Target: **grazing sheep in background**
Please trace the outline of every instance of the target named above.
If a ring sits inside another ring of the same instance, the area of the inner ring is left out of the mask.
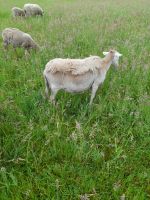
[[[26,17],[39,15],[43,16],[43,10],[39,5],[35,4],[25,4],[23,10],[24,8],[25,15]]]
[[[24,10],[18,7],[13,7],[12,10],[12,16],[15,17],[24,17],[25,15],[25,14]]]
[[[46,86],[45,93],[46,91],[46,95],[48,98],[48,93],[51,89],[51,94],[50,99],[54,104],[55,102],[55,97],[57,93],[60,89],[62,89],[66,91],[74,93],[77,92],[81,92],[88,89],[88,88],[92,87],[92,92],[90,101],[90,105],[91,105],[95,96],[97,90],[100,85],[104,82],[106,75],[107,72],[110,67],[111,64],[115,65],[117,68],[118,66],[119,57],[122,56],[120,53],[114,50],[110,50],[109,52],[104,52],[102,53],[106,56],[103,58],[101,58],[97,56],[92,56],[82,59],[64,59],[58,58],[51,60],[47,63],[43,74],[45,79]]]
[[[22,47],[26,50],[25,52],[25,53],[31,49],[35,49],[35,50],[39,49],[38,43],[37,45],[29,34],[25,33],[20,30],[16,28],[7,28],[2,31],[3,44],[5,49],[11,44],[13,47],[14,48],[18,47]]]

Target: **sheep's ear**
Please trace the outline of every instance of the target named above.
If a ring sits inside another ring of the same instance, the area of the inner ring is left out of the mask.
[[[119,57],[121,57],[123,55],[118,52],[117,55]]]
[[[103,56],[104,54],[105,56],[110,52],[103,52]]]

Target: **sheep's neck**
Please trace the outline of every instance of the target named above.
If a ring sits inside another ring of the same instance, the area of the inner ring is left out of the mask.
[[[113,55],[109,54],[103,59],[102,64],[103,70],[104,68],[107,72],[108,71],[112,63],[113,57]]]

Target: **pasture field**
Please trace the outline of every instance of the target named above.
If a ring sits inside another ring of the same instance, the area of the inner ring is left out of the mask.
[[[3,51],[2,38],[0,37],[0,152],[0,200],[6,200],[79,200],[126,200],[145,200],[150,199],[150,0],[144,0],[35,0],[31,1],[40,5],[45,10],[44,18],[38,17],[13,20],[10,11],[13,6],[23,7],[25,0],[0,0],[0,32],[7,27],[15,27],[29,33],[44,49],[40,52],[32,52],[28,59],[24,57],[24,51],[18,48],[16,54],[11,47],[7,53]],[[98,91],[91,108],[89,108],[90,92],[79,94],[70,94],[60,91],[57,96],[58,107],[56,108],[44,98],[44,90],[45,86],[42,73],[47,62],[51,59],[58,57],[82,58],[91,55],[98,55],[102,57],[102,52],[113,48],[123,54],[120,60],[120,66],[117,71],[111,66],[103,86]]]

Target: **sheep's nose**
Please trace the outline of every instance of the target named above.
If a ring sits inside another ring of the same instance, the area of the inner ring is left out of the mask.
[[[119,65],[120,64],[116,64],[114,65],[115,69],[118,69]]]

